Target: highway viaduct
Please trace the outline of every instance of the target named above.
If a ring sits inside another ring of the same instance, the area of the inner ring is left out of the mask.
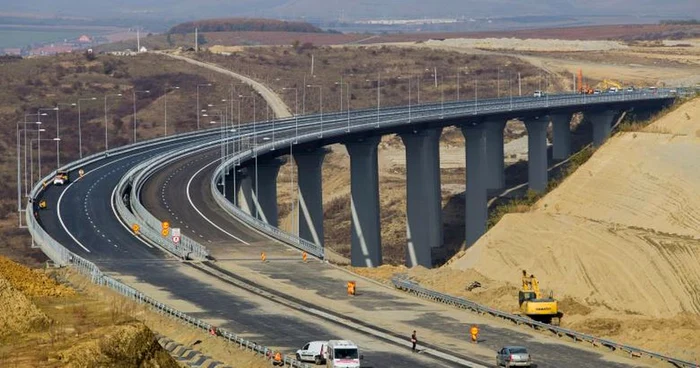
[[[299,214],[299,237],[320,247],[324,247],[322,184],[322,164],[327,151],[324,146],[337,143],[345,145],[350,157],[351,195],[351,265],[359,267],[375,267],[382,264],[382,255],[377,151],[381,136],[396,133],[404,143],[406,158],[407,224],[406,265],[432,267],[432,248],[443,246],[439,144],[441,132],[444,127],[457,126],[466,140],[466,213],[465,234],[467,246],[473,245],[485,232],[487,224],[487,191],[504,189],[504,143],[503,132],[507,120],[520,119],[526,127],[528,136],[528,187],[538,193],[546,190],[548,182],[548,163],[547,128],[552,123],[553,144],[552,159],[565,161],[571,153],[570,123],[573,113],[582,112],[592,126],[592,143],[595,148],[602,145],[611,133],[613,122],[624,111],[635,109],[657,110],[672,102],[672,95],[634,93],[630,94],[578,95],[561,95],[542,98],[520,98],[514,103],[509,100],[493,100],[481,105],[464,103],[463,109],[422,119],[406,114],[393,117],[390,124],[364,124],[360,129],[349,124],[344,128],[342,118],[326,121],[326,131],[308,135],[291,146],[267,150],[253,146],[249,161],[238,159],[226,168],[226,197],[253,217],[276,227],[278,223],[277,192],[277,176],[282,161],[279,156],[292,154],[298,169]]]

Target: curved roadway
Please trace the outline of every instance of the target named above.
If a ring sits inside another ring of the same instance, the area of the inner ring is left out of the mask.
[[[328,265],[314,262],[299,268],[299,253],[269,239],[237,221],[217,206],[210,191],[210,183],[215,167],[220,160],[218,148],[198,154],[184,157],[152,175],[144,185],[141,196],[143,205],[158,218],[168,219],[182,227],[183,232],[209,248],[219,267],[278,289],[281,293],[300,298],[308,297],[315,305],[340,313],[350,314],[371,324],[389,330],[401,327],[403,332],[416,328],[433,343],[445,342],[455,351],[468,355],[470,347],[466,340],[467,321],[475,320],[473,315],[429,303],[364,282],[360,288],[372,297],[362,301],[345,296],[341,287],[349,275]],[[583,367],[624,367],[629,365],[618,362],[609,362],[607,357],[588,349],[539,336],[501,323],[482,319],[478,321],[482,327],[482,346],[494,352],[504,345],[526,343],[536,357],[539,368],[570,366]],[[265,265],[259,261],[260,251],[265,251],[271,261]],[[484,351],[475,351],[474,355],[484,355]],[[390,313],[382,314],[389,307]]]
[[[71,251],[97,264],[100,269],[126,282],[149,295],[184,312],[226,328],[248,339],[287,351],[294,351],[308,341],[346,336],[367,347],[367,363],[376,367],[448,367],[453,366],[425,356],[398,353],[394,346],[332,323],[320,320],[241,289],[175,259],[135,237],[128,228],[119,222],[109,200],[119,180],[129,168],[158,154],[164,154],[178,148],[183,143],[165,143],[156,147],[140,149],[134,152],[112,156],[95,164],[85,166],[86,175],[64,187],[49,186],[41,196],[48,201],[48,210],[39,211],[38,221],[58,241]],[[199,139],[192,144],[203,143],[207,139]]]

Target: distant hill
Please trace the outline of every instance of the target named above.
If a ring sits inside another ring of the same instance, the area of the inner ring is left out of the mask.
[[[323,30],[308,23],[304,22],[285,21],[273,19],[249,18],[223,18],[219,19],[211,19],[182,23],[171,28],[167,33],[174,34],[181,34],[192,33],[196,27],[201,32],[228,32],[237,31],[260,32],[288,32],[311,33],[322,33]]]

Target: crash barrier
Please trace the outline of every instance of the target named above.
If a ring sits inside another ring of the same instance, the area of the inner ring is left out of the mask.
[[[174,242],[169,232],[163,237],[162,221],[167,219],[158,219],[145,209],[141,203],[139,195],[141,186],[152,172],[176,159],[181,157],[168,152],[134,166],[120,180],[115,191],[116,198],[112,198],[118,214],[127,227],[133,224],[141,224],[138,236],[142,236],[160,247],[182,259],[205,260],[209,257],[208,249],[191,238],[181,233],[179,241]],[[178,153],[182,155],[199,151],[219,143],[218,140],[201,144],[190,145],[177,149]]]
[[[34,214],[34,202],[39,196],[42,190],[46,189],[46,184],[50,185],[53,179],[58,171],[66,171],[70,172],[82,169],[86,175],[90,173],[84,171],[87,166],[98,162],[109,156],[123,155],[142,148],[168,142],[185,141],[199,136],[204,137],[213,134],[218,134],[218,129],[209,129],[196,132],[192,132],[177,134],[119,147],[112,149],[107,152],[99,152],[69,163],[58,169],[53,171],[36,183],[30,193],[25,213],[27,227],[31,234],[33,243],[40,247],[43,253],[47,255],[56,265],[66,265],[68,260],[69,255],[64,247],[52,238],[36,221]],[[72,175],[73,180],[78,180],[75,175]]]
[[[205,331],[209,331],[215,328],[218,336],[238,345],[242,349],[248,350],[266,357],[272,350],[265,346],[238,336],[234,333],[225,329],[216,327],[206,322],[188,315],[155,300],[127,285],[101,272],[99,268],[93,263],[71,252],[48,234],[37,222],[33,212],[33,205],[31,201],[27,206],[26,217],[27,226],[32,236],[32,241],[40,247],[42,251],[58,266],[70,266],[83,275],[90,278],[93,283],[107,286],[116,291],[163,314],[180,320],[190,325]],[[72,170],[100,159],[105,156],[99,153],[64,166],[61,170]],[[44,189],[43,183],[54,177],[56,171],[54,171],[37,184],[31,192],[31,198],[36,198],[40,191]],[[291,358],[283,357],[284,366],[304,368],[310,368],[308,365]],[[125,147],[117,153],[132,151],[135,147]],[[110,153],[117,154],[116,150]]]
[[[509,321],[519,325],[525,325],[537,330],[549,331],[560,337],[568,337],[577,342],[583,341],[589,343],[594,346],[602,346],[614,351],[618,351],[626,353],[633,357],[641,357],[645,356],[667,362],[677,367],[688,368],[697,368],[696,363],[681,360],[646,350],[618,343],[614,341],[596,337],[560,327],[535,321],[529,318],[504,312],[464,299],[441,293],[428,289],[422,287],[416,283],[404,278],[393,278],[392,282],[396,288],[425,299],[472,311],[481,314],[489,315]]]
[[[344,113],[329,114],[323,122],[327,128],[320,135],[325,139],[341,136],[351,132],[381,128],[397,127],[446,119],[450,119],[511,111],[515,110],[524,111],[553,107],[576,106],[593,106],[604,103],[670,98],[675,97],[664,89],[653,93],[644,92],[605,94],[592,96],[580,95],[558,95],[539,98],[495,99],[480,101],[461,101],[417,106],[413,108],[388,108],[380,113],[376,110],[361,110]],[[277,228],[251,215],[232,203],[218,190],[217,185],[231,168],[245,164],[259,155],[268,153],[277,149],[285,149],[294,145],[319,140],[319,124],[305,124],[301,128],[287,129],[278,132],[276,140],[236,152],[216,168],[210,183],[210,189],[216,203],[229,214],[248,226],[261,232],[272,238],[297,248],[319,258],[324,259],[324,251],[323,247]],[[232,139],[241,141],[251,135],[238,132]]]

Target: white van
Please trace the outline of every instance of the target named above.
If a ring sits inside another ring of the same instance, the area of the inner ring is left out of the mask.
[[[313,362],[317,365],[320,365],[325,363],[327,355],[327,341],[311,341],[305,345],[300,349],[296,351],[296,360],[300,361]]]
[[[359,349],[357,345],[351,341],[347,340],[328,340],[327,350],[326,367],[329,368],[360,368],[361,366],[360,362],[363,358],[359,351]]]

